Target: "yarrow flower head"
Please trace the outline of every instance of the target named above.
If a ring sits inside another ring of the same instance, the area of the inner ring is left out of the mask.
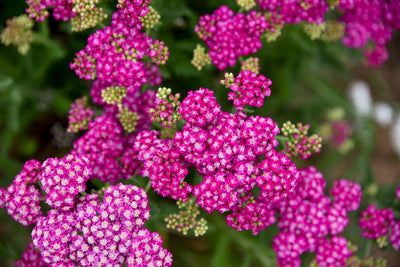
[[[321,35],[321,40],[325,41],[326,42],[335,42],[343,38],[345,31],[345,24],[341,22],[329,20],[326,20],[324,23],[325,27]]]
[[[375,66],[379,66],[388,59],[388,53],[385,45],[392,37],[393,29],[400,29],[400,3],[397,1],[371,1],[359,0],[361,1],[356,1],[352,4],[340,3],[339,6],[343,14],[339,20],[345,24],[345,34],[342,40],[343,44],[349,47],[356,48],[366,48],[364,54],[367,59],[369,64]],[[372,42],[374,48],[368,48],[368,43]]]
[[[389,236],[389,239],[392,245],[395,250],[399,250],[400,248],[400,220],[393,225],[391,232]]]
[[[362,236],[369,239],[376,239],[380,237],[388,234],[391,228],[395,222],[394,215],[392,209],[378,209],[373,205],[369,205],[366,210],[362,211],[360,216],[359,225],[362,230]]]
[[[334,184],[332,190],[330,190],[330,194],[334,197],[334,202],[340,205],[348,211],[352,211],[357,210],[361,202],[362,194],[361,187],[359,184],[342,179],[340,180],[334,181]]]
[[[285,234],[302,243],[301,250],[296,249],[293,246],[281,247],[276,244],[273,245],[278,257],[278,261],[283,267],[287,260],[295,262],[295,266],[300,266],[300,260],[299,255],[305,252],[317,252],[317,262],[323,266],[344,266],[346,261],[352,254],[347,248],[346,240],[335,235],[341,234],[349,221],[347,217],[347,211],[357,207],[362,202],[358,185],[349,181],[342,180],[337,184],[335,184],[332,192],[334,199],[333,203],[324,193],[326,182],[321,173],[317,171],[315,167],[310,167],[301,170],[301,174],[297,185],[293,193],[286,198],[275,204],[275,207],[280,214],[277,226],[281,231],[278,237]],[[294,258],[286,259],[282,253],[285,248],[290,252],[293,251]],[[337,192],[341,189],[350,194],[348,196]],[[337,253],[330,253],[333,248]],[[336,255],[341,259],[336,259]]]
[[[280,17],[283,23],[295,23],[297,24],[303,21],[310,23],[314,23],[321,24],[323,21],[325,13],[329,12],[329,7],[326,0],[306,1],[308,0],[294,1],[277,1],[261,0],[257,0],[258,3],[261,9],[272,13],[276,16]]]
[[[330,240],[324,240],[318,247],[316,258],[317,262],[320,267],[346,266],[347,259],[351,257],[353,254],[348,247],[347,240],[343,237],[336,236],[332,236]]]
[[[271,93],[271,89],[268,87],[272,85],[271,80],[261,74],[258,75],[248,70],[242,70],[236,78],[233,77],[233,74],[225,73],[225,79],[221,80],[221,84],[233,91],[228,94],[228,100],[233,100],[234,107],[239,111],[243,111],[245,105],[257,107],[261,107],[264,103],[264,98],[269,97]]]
[[[80,192],[84,192],[86,187],[86,182],[92,174],[91,165],[87,157],[73,154],[68,154],[61,159],[55,158],[50,158],[45,161],[42,166],[43,171],[40,180],[42,188],[46,193],[46,203],[50,205],[53,208],[63,210],[70,210],[74,205],[74,197]]]
[[[131,248],[131,252],[127,260],[127,267],[144,266],[165,266],[167,267],[172,265],[172,254],[167,250],[162,248],[162,239],[159,234],[155,232],[151,233],[147,229],[143,229],[138,232],[135,238],[132,242]]]
[[[92,119],[94,115],[94,111],[91,107],[87,106],[87,98],[85,95],[84,97],[76,99],[74,103],[71,106],[68,117],[68,127],[67,131],[70,132],[76,132],[88,129],[88,124]]]
[[[241,70],[243,71],[247,70],[253,73],[258,74],[259,74],[260,69],[259,64],[259,58],[255,57],[249,57],[249,58],[242,62],[241,65]]]
[[[197,218],[200,213],[199,208],[198,210],[199,205],[195,203],[194,199],[192,198],[187,201],[183,202],[180,200],[177,201],[178,208],[180,209],[180,212],[176,214],[170,214],[165,220],[167,224],[166,227],[169,229],[174,229],[179,232],[186,236],[189,230],[194,229],[195,236],[200,236],[205,234],[208,228],[207,221],[203,218]]]
[[[251,9],[256,6],[256,4],[255,0],[236,0],[237,4],[242,8],[247,11]]]
[[[290,140],[285,143],[286,147],[286,154],[292,157],[300,156],[301,159],[306,159],[310,157],[314,153],[319,153],[321,148],[322,137],[316,135],[308,136],[308,131],[310,127],[308,124],[303,126],[300,122],[295,125],[289,121],[284,123],[282,127],[282,132],[284,136],[288,136]]]
[[[34,24],[32,20],[26,15],[20,15],[22,16],[15,17],[6,21],[7,27],[1,32],[0,37],[1,43],[7,46],[10,45],[18,46],[18,52],[24,55],[29,51],[30,45],[33,41],[32,30]]]
[[[43,197],[42,193],[35,187],[40,178],[42,171],[42,167],[39,161],[32,159],[25,163],[20,173],[15,178],[12,184],[7,187],[6,189],[0,188],[0,207],[6,207],[9,215],[15,220],[25,226],[31,225],[36,223],[42,214],[42,211],[40,205],[40,201]]]
[[[145,29],[151,29],[155,27],[158,24],[161,17],[157,11],[151,6],[149,6],[148,9],[148,13],[143,17],[142,18],[142,24]]]
[[[172,262],[172,257],[171,253],[162,248],[162,238],[156,233],[150,233],[143,225],[150,218],[148,199],[144,190],[133,185],[125,185],[119,184],[105,189],[103,193],[103,203],[99,199],[99,195],[95,194],[86,195],[77,199],[74,209],[64,212],[57,210],[50,210],[47,216],[40,219],[32,232],[33,245],[40,251],[43,259],[48,265],[67,266],[74,266],[78,264],[82,266],[91,266],[95,265],[112,266],[128,264],[128,266],[142,266],[141,264],[157,266],[170,266]]]
[[[164,64],[168,58],[168,47],[164,45],[163,41],[153,39],[142,32],[142,25],[141,20],[149,11],[147,8],[149,1],[141,1],[137,2],[125,1],[120,1],[117,5],[119,9],[112,15],[111,22],[111,26],[98,30],[88,37],[88,45],[82,50],[76,53],[76,57],[70,66],[81,79],[98,79],[100,83],[105,83],[109,86],[118,86],[125,87],[128,92],[138,91],[142,85],[147,83],[154,84],[154,79],[160,80],[156,70],[142,61],[147,54],[155,64]]]
[[[183,100],[181,105],[178,111],[182,116],[182,118],[192,124],[195,124],[199,126],[204,126],[207,122],[211,122],[216,116],[220,110],[220,105],[216,102],[216,98],[213,96],[214,92],[206,88],[201,88],[196,91],[189,91],[187,97]]]
[[[252,10],[249,14],[238,13],[236,14],[226,6],[224,5],[215,10],[213,14],[201,16],[198,25],[196,25],[195,30],[198,35],[206,44],[209,49],[209,55],[213,63],[220,69],[224,69],[228,66],[233,66],[238,58],[241,56],[256,52],[260,49],[262,45],[260,37],[268,27],[268,24],[265,18],[262,14]]]
[[[171,88],[160,87],[157,92],[156,97],[155,103],[156,107],[149,110],[153,121],[159,121],[162,127],[166,127],[169,128],[180,120],[183,118],[179,113],[178,110],[181,104],[180,99],[179,101],[180,96],[179,92],[174,95],[171,94]]]
[[[203,70],[201,69],[208,65],[211,64],[211,58],[208,53],[205,52],[205,48],[199,44],[197,44],[197,45],[193,52],[193,59],[191,60],[191,64],[199,71]]]
[[[323,23],[319,24],[315,23],[304,24],[304,30],[305,32],[312,40],[319,39],[326,28],[326,27],[325,23]]]
[[[99,0],[88,0],[84,1],[78,0],[72,0],[73,4],[72,12],[73,12],[77,15],[71,18],[72,31],[82,31],[86,29],[95,27],[98,23],[107,18],[107,14],[103,13],[103,8],[95,6],[98,4]]]
[[[151,45],[150,49],[152,50],[150,51],[149,56],[153,62],[157,64],[158,65],[164,65],[168,59],[169,54],[167,45],[165,46],[163,41],[156,40],[153,45]]]
[[[103,101],[108,104],[115,104],[113,105],[121,104],[122,100],[126,97],[127,91],[128,90],[124,87],[116,86],[111,86],[104,89],[103,89],[101,93]]]
[[[18,267],[41,267],[46,266],[46,263],[42,258],[39,252],[35,250],[33,243],[29,243],[25,251],[22,253],[21,260],[16,260],[14,264]]]
[[[138,114],[135,112],[130,111],[129,108],[124,108],[124,107],[119,109],[119,114],[116,116],[118,117],[123,128],[125,132],[129,134],[133,133],[136,129],[137,123],[138,125],[139,118]]]

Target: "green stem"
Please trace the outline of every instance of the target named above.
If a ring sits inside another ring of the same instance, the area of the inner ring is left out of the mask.
[[[151,187],[151,181],[149,180],[144,190],[145,190],[146,194],[148,192]]]
[[[101,22],[98,22],[98,25],[103,29],[107,27]]]
[[[281,135],[278,135],[274,137],[280,142],[285,143],[289,141],[290,141],[289,137]]]

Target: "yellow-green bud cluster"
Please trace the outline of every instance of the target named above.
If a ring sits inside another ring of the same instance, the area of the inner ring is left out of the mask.
[[[386,265],[387,260],[382,258],[379,258],[375,259],[370,257],[362,259],[360,259],[356,256],[352,256],[354,257],[350,257],[347,262],[348,262],[346,266],[351,267],[372,267],[370,266],[379,267],[385,267]]]
[[[169,229],[173,229],[177,231],[182,233],[183,235],[187,235],[189,230],[194,229],[194,235],[197,236],[204,235],[208,229],[207,222],[204,218],[197,219],[197,217],[200,213],[198,204],[195,203],[194,199],[190,199],[186,202],[183,202],[180,200],[177,201],[178,208],[181,210],[178,214],[172,214],[168,216],[165,220],[167,224],[166,227]]]
[[[300,156],[301,159],[306,159],[310,157],[312,153],[319,153],[321,148],[322,137],[315,135],[308,137],[308,131],[310,127],[308,124],[303,126],[300,122],[295,125],[289,121],[284,123],[282,129],[281,129],[284,136],[288,137],[290,139],[286,143],[286,154],[291,157],[295,157]]]
[[[124,107],[120,107],[119,110],[119,114],[116,116],[118,117],[123,128],[126,133],[129,134],[133,133],[135,131],[139,118],[138,114],[135,112],[130,111],[129,109]]]
[[[146,15],[146,16],[142,18],[142,26],[146,29],[150,29],[154,28],[154,26],[158,24],[160,20],[161,16],[159,14],[153,7],[150,6],[148,7],[149,11]]]
[[[259,58],[255,57],[250,57],[241,63],[241,70],[248,70],[254,73],[259,74],[260,67],[259,66]]]
[[[225,86],[225,87],[229,89],[234,82],[235,82],[235,78],[233,74],[234,73],[225,73],[225,79],[220,81],[221,84]]]
[[[333,9],[339,4],[339,0],[327,0],[327,2],[330,8]]]
[[[381,258],[377,258],[375,259],[371,257],[368,257],[360,259],[357,255],[354,255],[347,260],[346,265],[346,266],[351,267],[372,267],[370,266],[379,267],[385,267],[386,265],[386,259]],[[353,245],[352,243],[348,241],[348,245],[349,250],[356,254],[355,252],[358,250],[357,246]]]
[[[20,16],[11,18],[6,21],[7,26],[2,32],[0,36],[1,43],[7,46],[9,45],[13,45],[17,46],[18,52],[24,55],[29,51],[30,45],[33,41],[32,30],[34,24],[33,20],[26,15],[22,15]]]
[[[325,22],[325,29],[321,36],[321,40],[322,40],[326,42],[334,42],[339,40],[344,36],[345,30],[345,24],[337,21],[333,21],[329,20]]]
[[[331,109],[330,109],[326,114],[327,119],[331,121],[339,120],[343,120],[344,119],[346,114],[345,111],[342,107],[336,107]]]
[[[379,248],[383,248],[388,246],[389,242],[388,237],[387,235],[383,235],[376,239],[376,243]]]
[[[196,45],[198,46],[194,49],[193,54],[193,59],[191,60],[191,64],[199,71],[201,71],[204,66],[211,64],[211,58],[208,53],[205,52],[205,48],[199,44]]]
[[[124,87],[116,86],[112,86],[102,90],[102,98],[105,103],[110,104],[116,105],[121,104],[122,100],[126,97],[127,91],[128,90]]]
[[[180,93],[176,93],[175,95],[170,94],[172,92],[171,88],[160,87],[156,95],[155,108],[150,108],[151,120],[160,122],[162,127],[166,127],[169,128],[175,124],[182,119],[181,114],[177,111],[181,103],[179,99],[180,97]]]
[[[273,42],[277,40],[281,34],[282,27],[280,26],[276,26],[278,27],[274,27],[272,30],[268,29],[265,32],[262,36],[263,39],[267,42]]]
[[[253,8],[254,6],[255,8],[256,2],[253,0],[237,0],[237,4],[242,8],[247,11]]]
[[[322,38],[321,37],[321,36],[325,30],[326,26],[325,23],[318,24],[316,23],[308,23],[304,25],[304,29],[305,33],[313,40]]]
[[[71,19],[72,30],[77,32],[82,31],[86,29],[94,27],[100,22],[107,17],[102,8],[95,5],[100,1],[98,0],[84,0],[86,1],[78,0],[73,0],[73,4],[74,6],[72,10],[77,15]]]
[[[324,139],[332,141],[330,142],[339,153],[346,154],[354,148],[354,141],[350,138],[351,132],[350,124],[348,124],[345,118],[346,114],[345,110],[341,107],[336,107],[330,110],[325,114],[326,120],[325,124],[320,125],[318,132]],[[346,124],[349,129],[344,131]],[[338,135],[341,136],[339,139],[334,137]],[[336,128],[341,125],[340,129]]]
[[[168,46],[166,46],[164,45],[164,41],[155,40],[155,41],[151,46],[152,53],[156,54],[156,56],[151,57],[152,62],[158,65],[164,65],[168,59],[169,55]]]

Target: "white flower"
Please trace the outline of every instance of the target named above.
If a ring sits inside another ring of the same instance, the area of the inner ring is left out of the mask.
[[[393,120],[394,112],[391,106],[385,102],[377,102],[374,106],[374,116],[375,120],[379,125],[383,127],[388,126],[391,124],[392,124]]]
[[[400,116],[398,116],[396,120],[394,122],[391,129],[390,130],[390,134],[392,141],[392,145],[394,150],[400,158]]]
[[[372,100],[370,92],[370,88],[368,84],[364,81],[353,81],[348,87],[348,91],[349,97],[351,101],[352,102],[356,112],[359,116],[364,117],[370,116],[372,113]]]

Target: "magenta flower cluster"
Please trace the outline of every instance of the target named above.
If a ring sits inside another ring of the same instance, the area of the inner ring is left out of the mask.
[[[332,128],[332,132],[330,136],[330,140],[333,144],[334,146],[339,147],[345,143],[351,135],[352,129],[348,122],[340,120],[335,120],[337,121],[333,121],[331,126]]]
[[[359,221],[359,225],[362,230],[362,236],[368,239],[377,239],[388,236],[388,238],[394,249],[399,250],[400,248],[400,221],[395,221],[395,216],[391,208],[381,209],[377,209],[375,205],[369,205],[366,210],[362,211]]]
[[[94,113],[94,112],[92,108],[87,106],[87,99],[86,97],[82,97],[75,100],[73,104],[71,104],[71,107],[68,116],[68,127],[67,131],[70,132],[76,132],[81,131],[87,129],[87,126],[89,122],[93,119]]]
[[[42,214],[42,211],[40,205],[40,201],[43,197],[42,193],[34,185],[41,179],[42,167],[41,163],[39,161],[32,159],[25,163],[20,173],[15,178],[12,184],[6,189],[0,187],[0,207],[2,208],[6,207],[9,215],[15,220],[25,226],[31,225],[36,223]]]
[[[271,80],[261,74],[257,74],[252,72],[248,70],[243,70],[245,71],[241,71],[237,77],[235,77],[233,81],[229,81],[230,77],[226,75],[225,80],[220,81],[232,91],[228,93],[228,100],[232,100],[236,110],[241,111],[244,109],[245,105],[247,105],[255,107],[259,107],[263,106],[265,97],[269,97],[271,93],[271,89],[268,87],[272,85]]]
[[[297,185],[293,194],[279,202],[275,206],[280,215],[277,225],[281,232],[274,240],[273,247],[276,252],[278,264],[285,266],[300,266],[300,255],[306,252],[317,252],[316,260],[319,266],[345,266],[345,262],[352,254],[348,248],[346,239],[337,235],[341,234],[348,223],[347,212],[355,210],[359,207],[361,200],[361,188],[358,184],[345,180],[339,180],[334,182],[333,188],[330,192],[333,197],[333,201],[324,194],[326,183],[321,173],[317,171],[315,167],[308,167],[301,170],[301,174]]]
[[[325,13],[327,13],[329,9],[329,6],[326,0],[303,0],[299,1],[271,0],[257,0],[258,3],[261,9],[272,13],[274,18],[278,18],[281,24],[290,23],[288,24],[299,23],[305,21],[311,23],[315,23],[319,24],[323,22]]]
[[[49,16],[48,8],[52,10],[53,17],[57,20],[61,20],[66,21],[76,16],[77,15],[73,10],[74,5],[72,0],[27,0],[28,7],[25,11],[28,13],[30,18],[33,18],[38,21],[42,21]]]
[[[124,148],[124,135],[123,130],[119,123],[110,116],[107,116],[103,114],[103,115],[97,117],[94,121],[89,123],[89,129],[85,134],[75,142],[71,154],[82,155],[88,158],[90,162],[92,170],[92,178],[98,178],[104,182],[109,182],[114,183],[122,179],[123,175],[121,171],[122,166],[119,163],[118,158],[122,155]]]
[[[162,41],[154,40],[143,32],[141,32],[142,28],[141,18],[147,14],[148,10],[148,1],[124,1],[117,5],[120,9],[115,12],[112,16],[111,26],[98,30],[88,38],[88,44],[85,49],[78,52],[74,61],[70,66],[80,78],[88,80],[98,79],[111,85],[126,87],[128,91],[135,91],[140,89],[143,84],[151,82],[154,78],[153,69],[143,62],[143,58],[147,55],[157,64],[163,64],[168,57],[167,47],[165,47]]]
[[[191,91],[183,101],[179,111],[186,122],[182,130],[177,132],[173,140],[168,141],[155,139],[157,134],[149,132],[147,141],[140,138],[140,152],[143,158],[152,159],[150,163],[144,162],[144,175],[149,177],[154,185],[157,180],[159,189],[163,181],[170,180],[169,175],[157,176],[157,172],[161,173],[168,166],[164,166],[165,162],[173,160],[169,168],[173,168],[176,185],[176,190],[188,195],[191,191],[196,198],[196,203],[208,212],[216,211],[223,213],[231,211],[227,218],[228,225],[238,229],[252,230],[254,234],[273,223],[273,219],[264,220],[271,212],[271,203],[285,197],[294,187],[299,174],[296,167],[288,157],[274,150],[278,143],[274,137],[280,131],[273,119],[256,116],[247,117],[244,113],[231,114],[220,110],[212,91],[203,87],[194,92]],[[192,188],[183,182],[187,171],[186,167],[194,167],[199,174],[203,177],[203,181]],[[261,192],[256,199],[251,191],[256,186],[261,187]],[[171,151],[165,149],[159,161],[153,152],[163,151],[163,146],[168,147]],[[164,189],[164,195],[177,196]],[[265,156],[264,160],[260,162],[261,156]]]
[[[18,267],[43,267],[47,266],[46,262],[43,260],[40,254],[35,248],[33,244],[34,243],[29,243],[25,251],[22,253],[21,260],[16,260],[14,264]]]
[[[400,2],[396,0],[356,0],[358,1],[340,1],[339,8],[343,13],[343,14],[339,21],[346,23],[345,34],[342,40],[343,44],[349,47],[356,48],[366,48],[364,54],[368,60],[369,64],[375,66],[380,66],[388,57],[388,52],[385,44],[392,38],[393,30],[394,29],[400,30]],[[368,44],[370,43],[374,44],[371,46]],[[352,4],[347,3],[352,2]]]
[[[88,159],[84,156],[73,154],[68,154],[61,159],[55,158],[48,158],[42,165],[42,173],[39,179],[42,189],[46,194],[46,203],[53,208],[60,210],[70,210],[74,205],[74,197],[80,192],[84,192],[86,188],[86,181],[88,180],[92,173],[91,165]]]
[[[119,184],[105,189],[102,203],[96,193],[80,197],[72,210],[64,211],[53,209],[49,211],[46,217],[41,217],[32,232],[32,240],[36,248],[40,250],[42,258],[47,264],[54,266],[75,266],[75,262],[81,266],[120,266],[126,263],[130,266],[147,266],[151,264],[159,266],[170,266],[172,262],[172,255],[167,250],[162,248],[162,238],[156,233],[150,233],[143,225],[150,218],[148,199],[144,190],[133,185],[125,185]]]
[[[391,227],[394,225],[395,221],[394,215],[392,209],[377,209],[375,205],[369,205],[366,210],[362,211],[360,216],[359,225],[362,230],[362,236],[369,239],[376,239],[389,233]]]
[[[142,175],[150,178],[152,189],[164,197],[168,196],[176,200],[180,199],[184,202],[188,200],[188,195],[192,190],[192,186],[183,181],[188,173],[188,170],[180,155],[173,146],[173,143],[171,139],[162,140],[158,138],[158,132],[154,131],[143,131],[138,134],[133,147],[138,151],[138,159],[143,162],[143,168]]]
[[[201,40],[203,40],[210,50],[209,55],[213,63],[220,69],[224,69],[228,66],[233,66],[238,58],[242,56],[257,52],[261,48],[262,44],[260,37],[268,27],[268,24],[265,18],[261,13],[253,11],[248,14],[240,13],[235,13],[226,6],[222,6],[209,15],[201,16],[198,25],[196,25],[195,30]]]

